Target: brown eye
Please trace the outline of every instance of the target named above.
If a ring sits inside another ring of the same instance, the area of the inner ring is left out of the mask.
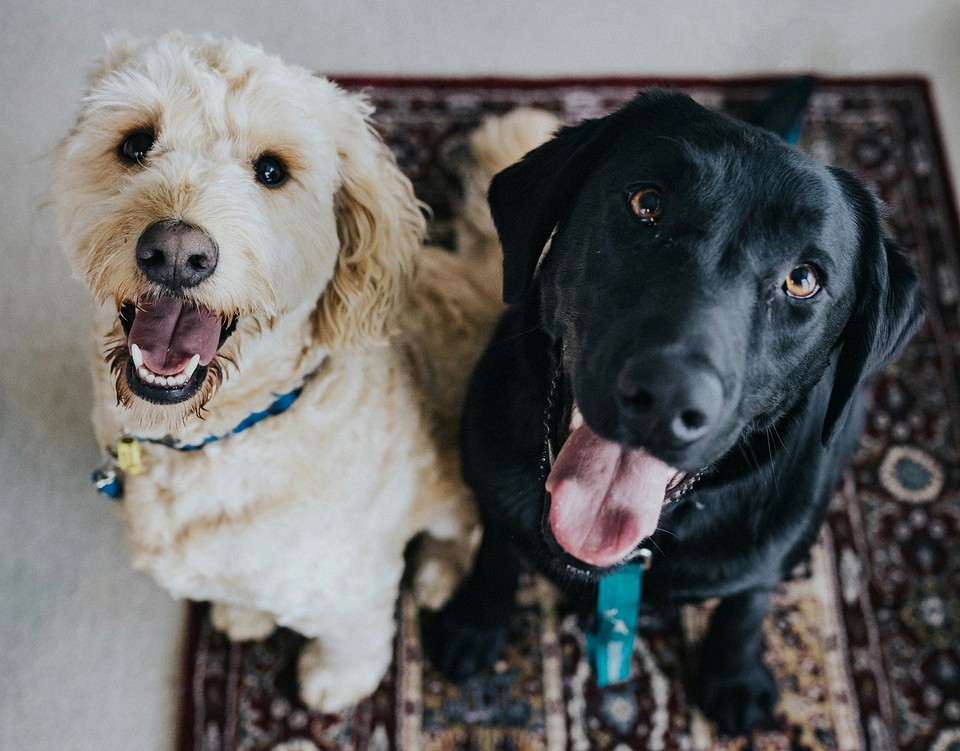
[[[814,267],[807,263],[792,270],[785,279],[782,288],[787,295],[794,298],[803,299],[809,298],[816,294],[820,289],[820,285],[817,273]]]
[[[121,144],[119,152],[122,159],[131,163],[141,163],[154,145],[155,137],[152,132],[143,130],[130,133]]]
[[[654,224],[660,217],[662,213],[661,200],[659,191],[653,188],[642,188],[631,193],[629,200],[630,209],[644,224]]]

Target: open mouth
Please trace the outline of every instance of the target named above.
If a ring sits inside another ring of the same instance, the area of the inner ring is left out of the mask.
[[[132,392],[139,397],[154,404],[167,405],[186,401],[199,391],[207,377],[208,368],[219,350],[236,328],[237,319],[221,317],[206,307],[180,298],[158,297],[123,304],[120,309],[120,321],[126,337],[128,357],[124,376]]]
[[[694,484],[700,473],[679,470],[654,457],[642,449],[632,449],[601,437],[587,425],[571,395],[560,410],[554,442],[558,449],[545,483],[547,495],[543,519],[544,534],[548,544],[556,544],[562,551],[590,569],[603,569],[618,565],[634,556],[641,542],[655,533],[663,506],[678,498]]]

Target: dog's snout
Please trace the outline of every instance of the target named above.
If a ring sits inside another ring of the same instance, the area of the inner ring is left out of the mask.
[[[622,427],[635,439],[648,445],[681,448],[693,443],[708,434],[718,421],[723,408],[723,386],[718,374],[710,367],[690,362],[682,356],[651,353],[634,357],[627,361],[617,376],[616,399]]]
[[[175,291],[195,286],[212,274],[218,265],[218,249],[210,236],[201,229],[179,221],[162,221],[149,226],[138,239],[136,250],[137,264],[149,280]]]

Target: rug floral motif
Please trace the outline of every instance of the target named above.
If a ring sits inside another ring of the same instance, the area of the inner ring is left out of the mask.
[[[550,584],[526,576],[507,651],[493,672],[456,687],[445,682],[423,657],[416,610],[407,594],[399,599],[395,661],[374,696],[338,716],[312,713],[296,700],[295,657],[303,638],[282,629],[262,643],[231,644],[210,626],[205,605],[193,605],[185,676],[181,751],[538,751],[723,750],[960,751],[960,259],[956,216],[928,85],[921,80],[824,80],[804,117],[800,146],[819,159],[851,169],[875,189],[887,205],[888,231],[917,264],[928,298],[929,318],[899,362],[888,367],[876,381],[865,435],[830,507],[828,520],[806,566],[781,588],[766,625],[767,658],[783,694],[775,718],[745,739],[720,738],[686,699],[711,605],[670,611],[642,610],[631,681],[601,691],[593,681],[584,656],[584,635]],[[377,107],[377,125],[433,213],[431,233],[435,242],[450,243],[457,185],[445,161],[451,145],[485,116],[522,105],[546,108],[569,122],[604,114],[627,100],[643,82],[620,80],[534,81],[348,81],[344,85],[366,89]],[[772,80],[673,82],[707,106],[737,114],[770,91]]]

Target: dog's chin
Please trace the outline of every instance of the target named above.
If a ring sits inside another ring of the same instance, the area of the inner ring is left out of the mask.
[[[586,583],[595,582],[639,554],[639,548],[621,561],[609,566],[596,566],[580,559],[565,550],[556,539],[547,521],[542,526],[542,540],[552,567],[557,572],[567,581]],[[549,514],[549,501],[545,513],[545,519]]]
[[[133,395],[152,404],[163,406],[181,404],[188,401],[198,394],[206,381],[209,371],[208,366],[198,366],[189,380],[181,386],[165,387],[152,384],[140,378],[132,359],[128,358],[126,367],[123,374],[128,388]]]

